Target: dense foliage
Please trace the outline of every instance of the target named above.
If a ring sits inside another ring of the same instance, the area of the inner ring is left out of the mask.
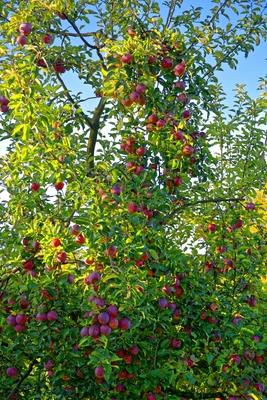
[[[142,399],[263,399],[266,394],[265,377],[266,342],[264,338],[266,294],[263,287],[266,257],[266,222],[264,207],[266,172],[265,150],[266,100],[265,81],[261,78],[258,99],[251,99],[243,86],[237,86],[235,105],[229,110],[225,104],[225,94],[215,75],[225,65],[237,68],[237,56],[241,51],[247,55],[267,36],[265,1],[215,1],[207,16],[201,8],[180,9],[183,2],[170,1],[160,5],[150,0],[114,1],[108,0],[12,1],[0,3],[0,139],[7,144],[6,154],[1,160],[0,246],[1,260],[0,296],[1,343],[0,354],[0,396],[4,399],[83,399],[87,400]]]

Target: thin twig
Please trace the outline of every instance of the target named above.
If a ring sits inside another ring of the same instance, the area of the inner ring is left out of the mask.
[[[17,383],[15,387],[12,389],[7,398],[7,400],[11,399],[12,397],[17,391],[24,381],[31,373],[35,364],[37,364],[37,360],[35,358],[30,364],[27,371],[26,372],[20,379]]]

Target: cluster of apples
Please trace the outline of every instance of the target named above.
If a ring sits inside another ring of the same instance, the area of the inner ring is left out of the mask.
[[[80,333],[81,337],[90,336],[95,339],[99,338],[101,336],[109,336],[113,330],[120,329],[121,331],[125,331],[131,328],[131,322],[129,318],[125,317],[119,318],[119,313],[118,308],[114,305],[110,304],[108,307],[97,314],[91,312],[85,313],[85,317],[92,317],[92,325],[85,327],[81,329]],[[103,306],[103,302],[101,305]]]
[[[32,24],[28,22],[25,22],[21,24],[20,23],[19,30],[20,35],[17,37],[16,42],[18,45],[23,46],[26,44],[27,44],[27,37],[31,34],[32,30]],[[42,42],[45,44],[51,44],[53,41],[53,36],[48,33],[46,33],[42,38]]]

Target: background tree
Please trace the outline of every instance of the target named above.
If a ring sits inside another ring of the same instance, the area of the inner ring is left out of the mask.
[[[223,90],[215,75],[226,64],[235,69],[238,54],[242,52],[248,55],[261,40],[266,40],[266,7],[263,1],[216,1],[207,16],[199,7],[180,12],[181,2],[167,1],[161,7],[154,1],[31,1],[2,1],[0,8],[1,33],[0,50],[1,139],[9,141],[6,155],[1,161],[1,185],[5,195],[1,203],[1,312],[1,396],[6,399],[146,399],[264,399],[264,366],[266,347],[263,336],[266,295],[262,287],[266,254],[266,236],[260,204],[252,200],[266,182],[265,142],[266,106],[265,80],[261,79],[258,99],[252,100],[242,86],[237,87],[234,109],[227,109]],[[65,72],[84,84],[84,91],[79,93],[69,90]]]

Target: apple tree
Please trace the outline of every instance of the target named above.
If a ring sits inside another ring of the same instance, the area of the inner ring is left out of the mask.
[[[33,0],[23,1],[11,0],[0,3],[0,138],[6,149],[1,160],[0,244],[1,264],[0,293],[0,395],[2,399],[48,400],[65,399],[103,400],[136,399],[154,400],[199,399],[263,399],[266,394],[265,381],[266,342],[264,337],[266,298],[262,280],[266,258],[266,233],[263,205],[255,196],[266,184],[265,134],[266,116],[266,80],[260,78],[258,99],[251,99],[243,85],[237,85],[234,106],[227,107],[224,92],[216,74],[226,66],[238,69],[238,54],[250,55],[258,44],[267,40],[266,4],[263,0],[212,1],[210,8],[192,7],[186,9],[183,1],[121,0]]]

